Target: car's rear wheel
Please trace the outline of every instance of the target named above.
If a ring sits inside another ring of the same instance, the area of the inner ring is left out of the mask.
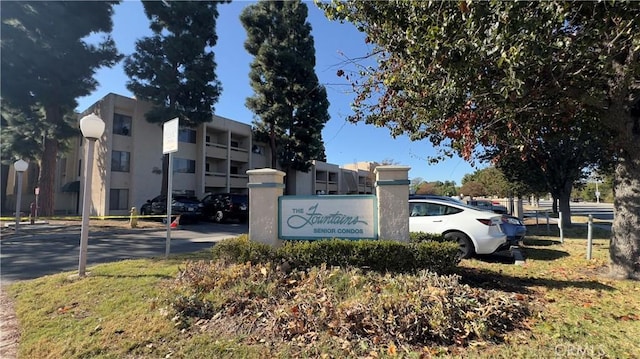
[[[462,259],[470,258],[475,252],[475,249],[473,244],[469,237],[465,234],[461,232],[448,232],[444,237],[446,240],[458,243],[459,249],[459,257]]]
[[[214,221],[218,223],[221,223],[225,220],[223,211],[216,211],[216,213],[214,215]]]

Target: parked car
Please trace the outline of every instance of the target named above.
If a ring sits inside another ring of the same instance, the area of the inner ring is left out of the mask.
[[[219,223],[229,220],[237,220],[243,223],[248,220],[249,203],[248,199],[248,195],[244,194],[226,193],[211,193],[202,198],[203,210],[203,217],[206,219],[211,219]]]
[[[502,221],[501,216],[458,202],[439,199],[409,199],[409,232],[439,233],[444,235],[445,239],[456,241],[460,247],[460,257],[468,258],[475,254],[490,254],[502,249],[507,245],[507,238],[501,227]]]
[[[503,231],[507,236],[507,241],[509,245],[517,245],[524,240],[527,231],[526,227],[522,221],[518,218],[504,213],[501,217],[502,222],[501,226]]]
[[[469,200],[468,199],[467,204],[477,207],[481,209],[484,209],[492,211],[495,213],[504,214],[508,213],[507,208],[504,206],[497,203],[495,203],[489,200]]]
[[[507,214],[506,207],[497,204],[487,200],[470,200],[472,201],[467,201],[469,205],[476,207],[481,210],[502,214],[501,219],[501,227],[503,231],[507,236],[507,241],[509,245],[518,245],[525,238],[527,229],[523,222],[518,218]]]
[[[182,219],[194,221],[198,221],[202,215],[202,204],[195,196],[177,195],[172,195],[171,215],[180,215]],[[167,215],[167,198],[165,195],[159,195],[148,201],[140,207],[140,215]]]

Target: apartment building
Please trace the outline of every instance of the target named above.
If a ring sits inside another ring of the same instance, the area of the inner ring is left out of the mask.
[[[104,135],[96,142],[93,164],[91,203],[90,215],[128,215],[131,207],[138,207],[161,193],[163,170],[163,124],[149,123],[144,117],[151,107],[149,103],[116,94],[110,93],[81,113],[79,118],[92,113],[98,115],[105,123]],[[270,167],[271,160],[268,145],[253,141],[251,125],[214,115],[212,121],[192,129],[180,127],[178,151],[173,154],[173,193],[189,194],[202,198],[205,193],[214,192],[248,193],[248,179],[247,170]],[[373,170],[377,164],[373,162],[360,162],[341,166],[320,161],[314,161],[309,172],[296,172],[293,179],[286,183],[292,187],[286,192],[298,195],[339,194],[373,194]],[[81,213],[81,202],[84,184],[83,177],[87,141],[80,135],[72,141],[71,151],[58,157],[55,185],[55,213],[73,215]],[[24,209],[34,199],[32,186],[24,186],[22,200]],[[24,177],[24,183],[30,183],[37,179],[37,173],[30,173]],[[12,201],[15,188],[13,181],[7,188],[7,197]],[[8,178],[15,178],[12,168]],[[35,171],[35,165],[29,171]]]
[[[149,123],[145,118],[145,114],[151,107],[150,103],[110,93],[85,110],[79,117],[95,112],[105,123],[105,133],[96,143],[91,192],[93,206],[90,212],[94,215],[127,215],[132,207],[139,207],[148,200],[160,194],[161,190],[164,158],[162,151],[163,133],[162,124]],[[212,121],[194,128],[180,128],[178,135],[178,151],[173,154],[173,193],[182,193],[201,197],[208,192],[226,192],[247,193],[248,177],[245,172],[250,169],[264,167],[270,159],[263,145],[253,143],[250,125],[214,115]],[[58,181],[60,190],[56,199],[58,212],[79,213],[78,198],[82,191],[83,156],[86,142],[80,135],[77,146],[64,158],[59,161],[60,172]]]
[[[296,172],[294,180],[286,182],[294,187],[288,193],[298,195],[336,195],[359,194],[370,194],[374,193],[373,178],[374,178],[373,171],[377,163],[373,162],[359,162],[352,164],[348,164],[341,166],[321,161],[314,160],[309,172]]]

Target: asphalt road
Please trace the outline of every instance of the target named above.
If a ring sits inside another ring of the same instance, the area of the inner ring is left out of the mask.
[[[586,216],[590,214],[596,219],[608,221],[613,221],[613,204],[609,203],[581,202],[571,202],[570,204],[571,212],[573,216]],[[540,209],[546,209],[551,210],[552,205],[552,201],[540,201]]]
[[[67,227],[44,225],[20,226],[20,233],[16,234],[3,233],[0,243],[0,281],[4,285],[14,281],[31,279],[60,272],[77,270],[79,259],[80,226]],[[92,265],[119,260],[165,256],[167,231],[163,229],[118,229],[92,230],[89,234],[89,240],[87,258],[87,269],[89,272]],[[170,254],[193,252],[209,248],[217,241],[244,233],[248,233],[248,226],[240,224],[223,224],[203,223],[184,226],[171,232]]]

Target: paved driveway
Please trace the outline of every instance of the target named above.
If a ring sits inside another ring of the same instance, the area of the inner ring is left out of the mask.
[[[18,280],[32,279],[45,275],[77,270],[79,257],[80,226],[62,226],[37,225],[33,226],[21,226],[19,235],[4,231],[0,244],[0,279],[3,285]],[[166,230],[157,228],[151,229],[119,229],[108,228],[90,230],[87,260],[88,271],[92,265],[126,259],[153,257],[165,257]],[[197,225],[183,226],[179,230],[171,230],[171,254],[191,252],[209,248],[217,241],[249,232],[247,225],[202,223]]]

